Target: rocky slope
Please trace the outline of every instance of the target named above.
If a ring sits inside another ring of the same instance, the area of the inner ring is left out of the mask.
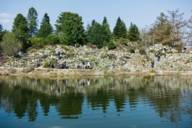
[[[149,47],[144,50],[137,50],[130,52],[127,47],[119,47],[113,50],[108,50],[105,48],[99,49],[86,46],[76,48],[71,46],[58,45],[52,46],[47,46],[43,48],[39,49],[31,49],[25,54],[20,54],[20,57],[14,58],[16,57],[11,57],[7,58],[6,62],[1,65],[3,67],[20,67],[18,68],[27,67],[35,68],[42,67],[46,68],[69,69],[90,69],[101,70],[120,69],[126,71],[142,71],[151,69],[152,70],[156,70],[179,71],[187,71],[192,70],[192,53],[188,52],[178,53],[175,49],[157,44],[153,46]]]

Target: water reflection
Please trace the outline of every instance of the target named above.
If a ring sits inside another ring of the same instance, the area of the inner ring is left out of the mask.
[[[130,111],[136,111],[139,103],[141,103],[144,105],[151,106],[156,113],[161,117],[167,118],[172,122],[179,122],[182,115],[187,115],[192,116],[191,109],[192,111],[192,80],[188,78],[168,77],[138,77],[116,78],[107,78],[71,79],[59,80],[37,79],[22,78],[12,77],[0,77],[0,107],[8,113],[15,113],[18,118],[28,117],[29,121],[33,121],[37,120],[39,108],[43,111],[44,116],[49,116],[50,107],[54,107],[56,111],[57,111],[61,118],[65,118],[69,119],[74,118],[78,118],[84,113],[83,106],[89,106],[92,110],[92,111],[100,109],[104,113],[108,113],[110,104],[115,106],[116,112],[120,112],[127,111],[127,105],[130,109]]]

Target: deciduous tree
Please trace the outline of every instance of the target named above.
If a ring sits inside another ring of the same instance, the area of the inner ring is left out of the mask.
[[[158,18],[157,16],[157,19],[154,25],[153,24],[153,28],[150,30],[150,34],[153,39],[152,40],[156,43],[163,43],[161,44],[166,45],[173,46],[173,41],[171,37],[172,27],[169,21],[168,20],[167,16],[163,13],[162,12]]]
[[[5,55],[13,56],[17,55],[17,54],[22,48],[22,42],[19,41],[15,34],[11,32],[7,32],[3,37],[3,39],[1,43],[1,47],[3,51],[3,53],[7,54]]]
[[[187,39],[186,42],[187,40],[187,45],[192,46],[192,15],[188,21],[187,26],[188,30],[187,35]]]
[[[183,45],[184,33],[184,28],[186,25],[186,20],[185,22],[183,15],[184,17],[184,13],[180,13],[178,9],[177,10],[169,11],[168,12],[168,19],[171,26],[172,27],[171,36],[173,43],[174,46],[181,46]]]

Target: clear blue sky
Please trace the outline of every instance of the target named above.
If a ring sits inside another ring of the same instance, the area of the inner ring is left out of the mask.
[[[2,24],[5,29],[11,30],[13,20],[17,13],[21,13],[26,16],[29,8],[32,6],[35,7],[39,14],[39,24],[41,20],[44,13],[48,13],[51,19],[51,22],[54,27],[55,22],[59,14],[64,11],[70,11],[75,12],[79,14],[83,17],[84,25],[85,26],[90,23],[91,23],[92,19],[96,19],[96,20],[101,22],[103,17],[107,16],[109,22],[112,28],[115,23],[118,16],[120,16],[125,22],[128,26],[132,22],[136,24],[141,28],[151,25],[159,14],[161,12],[165,12],[168,10],[180,9],[180,11],[184,12],[187,19],[192,14],[191,9],[192,11],[192,0],[0,0],[0,24]]]

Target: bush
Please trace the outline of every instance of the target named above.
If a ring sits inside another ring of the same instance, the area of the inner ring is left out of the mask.
[[[57,35],[53,34],[49,35],[46,39],[46,44],[51,44],[51,45],[55,44],[59,44],[60,43],[59,38]]]
[[[111,42],[108,43],[107,46],[109,50],[115,49],[116,47],[115,43],[111,41]]]
[[[61,33],[58,33],[58,38],[60,43],[62,44],[69,45],[70,43],[65,41],[67,40],[65,39],[66,37],[63,33],[59,32]]]
[[[140,47],[139,52],[141,55],[146,55],[146,53],[145,48],[141,48]]]
[[[32,45],[32,47],[39,48],[44,47],[42,46],[46,45],[46,40],[44,38],[38,37],[34,37],[30,38],[30,41]]]
[[[49,58],[45,60],[43,66],[45,68],[54,68],[56,65],[57,64],[57,60],[53,58]]]
[[[15,34],[11,33],[12,32],[7,32],[3,37],[3,39],[1,43],[1,47],[4,53],[9,56],[15,56],[19,53],[18,52],[22,50],[22,43],[16,38]]]
[[[135,53],[135,50],[133,49],[129,49],[130,54],[131,53]]]
[[[120,39],[115,39],[115,41],[118,45],[122,45],[127,46],[129,42],[129,40],[124,38],[118,38]]]

